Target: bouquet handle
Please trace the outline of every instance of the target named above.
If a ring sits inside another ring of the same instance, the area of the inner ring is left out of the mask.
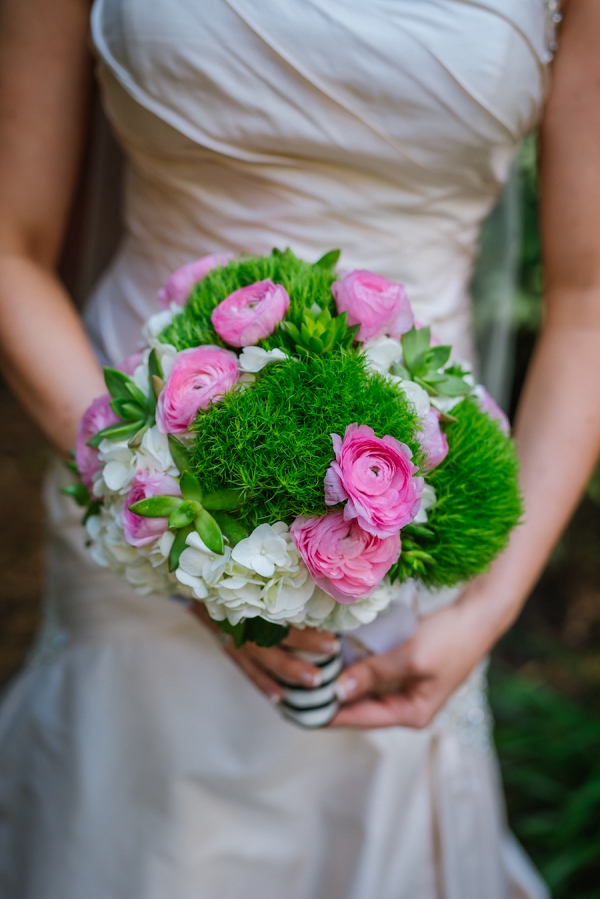
[[[279,707],[285,718],[306,729],[317,729],[326,726],[334,717],[338,709],[338,704],[335,692],[335,682],[343,667],[342,652],[326,655],[289,650],[296,657],[321,669],[323,681],[319,687],[306,687],[277,680],[283,690],[283,698]]]

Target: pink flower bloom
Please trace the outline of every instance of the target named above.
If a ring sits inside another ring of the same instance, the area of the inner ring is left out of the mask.
[[[172,302],[183,306],[188,298],[194,285],[205,277],[210,270],[219,266],[224,267],[232,257],[232,254],[221,253],[208,255],[185,265],[176,270],[169,278],[165,284],[158,292],[158,304],[161,309],[167,309]]]
[[[334,296],[338,313],[347,312],[349,325],[360,325],[357,339],[362,342],[385,335],[399,339],[401,335],[410,330],[413,325],[413,314],[403,286],[393,282],[382,276],[363,270],[355,270],[346,274],[341,281],[337,281],[332,284],[332,292]]]
[[[475,390],[475,393],[480,409],[498,422],[501,429],[507,436],[510,435],[511,428],[509,419],[504,412],[482,385],[478,385]]]
[[[223,340],[231,346],[242,347],[254,345],[274,332],[277,325],[284,317],[289,309],[290,301],[287,291],[281,285],[273,283],[269,278],[234,291],[215,308],[212,314],[212,322],[216,331]]]
[[[378,585],[400,555],[400,538],[398,533],[382,539],[363,530],[356,521],[347,521],[342,510],[332,512],[322,517],[297,517],[290,530],[292,538],[312,577],[318,586],[340,603],[349,604],[368,596]]]
[[[83,483],[91,494],[93,487],[93,476],[101,467],[98,450],[87,446],[87,441],[104,428],[120,420],[110,407],[111,396],[107,393],[93,401],[83,415],[79,423],[76,438],[75,461]]]
[[[130,376],[135,372],[135,370],[140,363],[143,355],[142,351],[138,351],[128,356],[118,367],[119,370]]]
[[[382,538],[394,535],[405,525],[414,519],[419,510],[424,482],[422,477],[413,477],[418,468],[411,462],[412,453],[408,447],[389,435],[379,439],[370,427],[353,423],[346,428],[343,442],[337,434],[331,434],[336,458],[325,475],[325,502],[330,506],[347,500],[344,510],[345,521],[356,518],[360,526],[369,533]]]
[[[227,393],[238,380],[239,372],[236,355],[232,352],[212,345],[204,345],[178,352],[166,385],[159,395],[156,412],[156,419],[158,430],[166,434],[183,433],[189,429],[199,409],[204,409]]]
[[[156,496],[181,496],[179,485],[175,480],[168,475],[139,470],[135,475],[121,515],[124,531],[125,540],[131,545],[138,547],[146,545],[154,541],[166,531],[168,526],[168,518],[151,518],[138,515],[130,511],[128,507],[141,500]]]
[[[440,412],[432,406],[428,413],[421,421],[422,426],[416,435],[426,456],[426,460],[423,466],[424,471],[429,471],[437,467],[446,457],[448,453],[448,444],[446,435],[440,430]]]

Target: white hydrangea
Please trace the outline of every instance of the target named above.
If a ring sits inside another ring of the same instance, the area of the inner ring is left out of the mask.
[[[241,371],[248,373],[255,373],[260,371],[266,366],[275,362],[283,361],[291,358],[283,350],[276,348],[268,351],[258,346],[248,346],[243,348],[238,360]]]
[[[393,364],[402,362],[402,344],[397,340],[390,337],[378,337],[365,342],[362,348],[365,354],[368,369],[383,375],[387,375]]]
[[[94,494],[99,497],[105,497],[111,492],[121,494],[127,493],[136,472],[140,470],[167,474],[173,477],[179,477],[179,472],[175,465],[170,452],[167,436],[158,431],[156,424],[146,431],[139,447],[130,449],[126,441],[114,441],[106,438],[100,443],[99,457],[104,466],[94,477]]]
[[[402,391],[409,402],[414,408],[418,418],[423,418],[429,413],[431,402],[429,396],[426,390],[416,383],[410,380],[406,380],[390,376]]]
[[[109,569],[129,582],[137,593],[144,595],[154,593],[169,595],[180,591],[175,577],[168,569],[168,556],[175,536],[168,531],[147,546],[133,547],[126,542],[121,519],[124,501],[120,498],[112,501],[104,502],[98,514],[89,518],[86,524],[86,529],[92,541],[90,552],[93,559],[101,566]]]
[[[232,549],[225,547],[223,555],[212,553],[195,532],[188,536],[186,549],[182,553],[176,575],[179,582],[189,587],[194,597],[204,602],[210,615],[216,620],[226,620],[235,625],[243,618],[261,617],[275,623],[303,623],[304,609],[314,590],[315,586],[290,536],[288,526],[279,522],[274,525],[262,524]]]
[[[174,316],[182,311],[182,307],[172,302],[169,308],[158,312],[148,318],[142,327],[142,334],[150,346],[156,345],[159,334],[172,323]]]

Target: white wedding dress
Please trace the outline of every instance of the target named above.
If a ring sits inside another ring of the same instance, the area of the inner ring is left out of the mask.
[[[78,514],[57,491],[58,472],[47,483],[50,522],[46,623],[30,662],[9,688],[0,713],[0,896],[4,899],[542,899],[547,891],[505,827],[481,671],[475,672],[428,729],[304,731],[287,722],[234,666],[215,641],[180,603],[157,597],[141,597],[89,560]],[[540,0],[176,0],[95,0],[91,23],[105,107],[128,157],[125,241],[87,306],[86,322],[101,358],[116,362],[137,348],[141,323],[156,307],[156,292],[173,269],[214,250],[263,252],[288,245],[307,260],[340,246],[343,268],[367,267],[405,283],[417,316],[464,357],[471,355],[468,286],[480,225],[502,189],[516,145],[539,118],[548,78],[550,14]],[[453,597],[421,596],[422,613]]]

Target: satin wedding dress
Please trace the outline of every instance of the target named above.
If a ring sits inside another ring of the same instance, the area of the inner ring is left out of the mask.
[[[50,519],[46,621],[32,659],[7,692],[0,714],[0,896],[6,899],[539,899],[547,892],[505,826],[481,671],[476,671],[427,729],[304,731],[285,721],[229,660],[211,635],[176,601],[138,595],[89,560],[77,511],[57,492],[58,472],[46,485]],[[212,251],[266,252],[287,246],[309,260],[340,246],[343,268],[367,267],[405,284],[417,317],[466,358],[472,354],[467,289],[481,223],[501,191],[517,143],[537,122],[547,87],[550,15],[542,0],[141,0],[95,0],[92,31],[106,111],[127,154],[126,235],[120,251],[91,298],[84,317],[101,359],[115,363],[137,348],[142,320],[156,309],[156,291],[177,266]],[[422,614],[454,596],[421,594]]]

